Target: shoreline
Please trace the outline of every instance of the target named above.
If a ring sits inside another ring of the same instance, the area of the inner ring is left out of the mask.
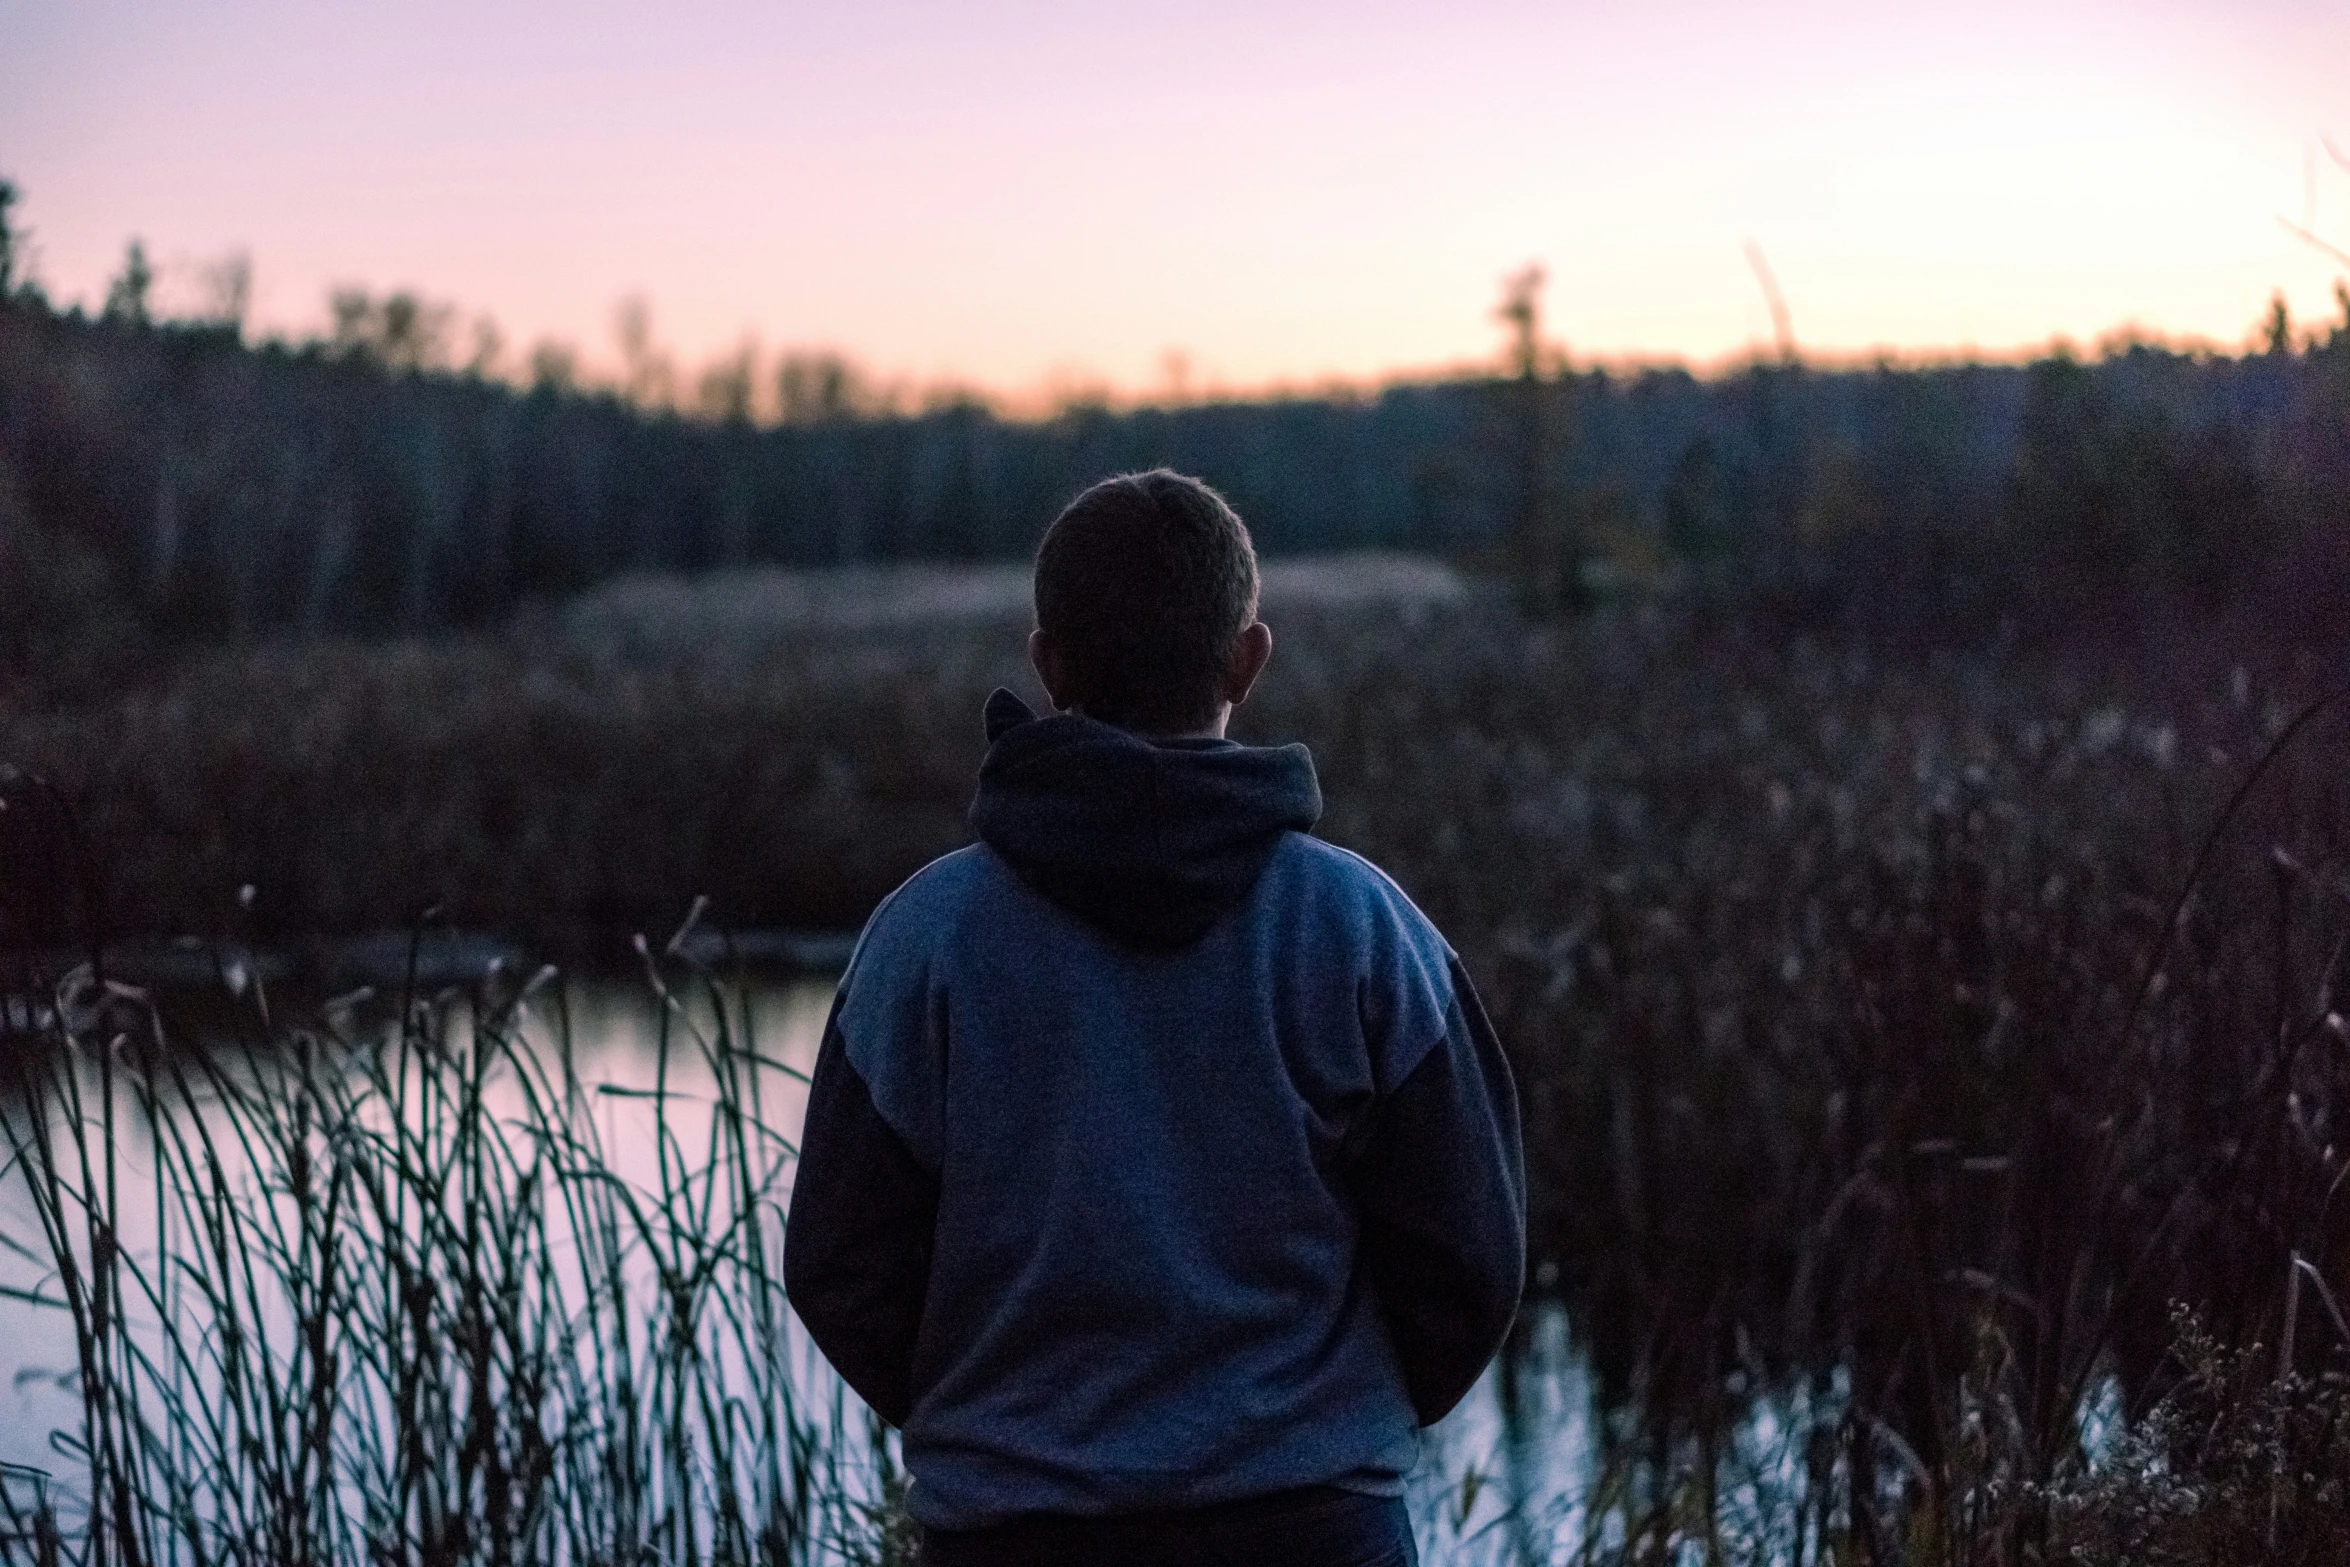
[[[100,954],[106,979],[152,992],[180,995],[220,990],[235,998],[256,984],[328,997],[361,987],[437,990],[478,981],[494,973],[528,974],[545,965],[590,978],[623,976],[639,969],[638,944],[696,966],[774,978],[807,978],[838,974],[846,965],[858,934],[852,930],[757,927],[729,931],[695,921],[656,948],[647,933],[585,927],[557,928],[521,936],[457,928],[390,929],[292,940],[148,936],[108,940]],[[93,966],[89,948],[51,947],[0,953],[0,998],[40,997],[77,969]]]

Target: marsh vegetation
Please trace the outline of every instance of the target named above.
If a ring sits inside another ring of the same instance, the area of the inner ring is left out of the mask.
[[[1461,947],[1513,1049],[1527,1112],[1539,1298],[1561,1307],[1595,1448],[1573,1508],[1509,1505],[1557,1412],[1532,1337],[1495,1395],[1527,1425],[1448,1477],[1461,1559],[1632,1559],[2023,1561],[2081,1548],[2134,1562],[2209,1536],[2320,1561],[2343,1540],[2347,1044],[2339,999],[2350,935],[2344,712],[2323,628],[2212,624],[2065,647],[1907,651],[1679,605],[1550,622],[1473,593],[1441,601],[1294,603],[1246,733],[1310,742],[1331,804],[1322,831],[1388,865]],[[214,902],[215,931],[236,942],[343,912],[327,890],[375,887],[489,927],[550,908],[667,929],[706,891],[711,925],[836,919],[960,836],[985,689],[1016,674],[1016,626],[986,617],[590,655],[553,626],[465,643],[223,654],[119,702],[17,727],[18,752],[55,767],[123,907],[159,884],[258,883],[250,909]],[[714,1217],[682,1228],[658,1207],[609,1220],[705,1297],[591,1302],[525,1295],[546,1333],[650,1321],[671,1382],[746,1411],[782,1384],[696,1381],[767,1373],[746,1238],[781,1169],[746,1180],[717,1150]],[[230,1075],[263,1154],[403,1089],[401,1071],[487,1060],[558,1119],[573,1093],[547,1055],[504,1047],[493,984],[463,1053],[395,1033],[320,1076],[320,1043],[279,1026],[261,1085]],[[502,1152],[403,1154],[441,1203],[457,1170],[508,1229],[552,1203],[558,1176],[609,1192],[578,1129],[540,1128]],[[192,855],[151,803],[169,793],[188,824],[254,823],[252,845],[335,845],[310,874]],[[454,1220],[424,1233],[435,1275],[511,1302],[528,1249],[479,1247]],[[335,1396],[378,1410],[402,1321],[386,1307],[370,1351],[336,1351]],[[292,1302],[328,1299],[296,1223],[254,1254],[284,1259]],[[88,1025],[85,1061],[165,1062],[136,1027]],[[475,1449],[457,1399],[425,1445],[443,1463]],[[713,1463],[718,1437],[692,1433],[628,1461]],[[433,1136],[456,1135],[481,1091],[452,1079]],[[290,1150],[257,1163],[264,1184],[296,1182]],[[505,790],[509,835],[484,832],[483,803]],[[372,1267],[420,1270],[383,1231]],[[134,1096],[111,1138],[151,1139]],[[125,1344],[86,1374],[138,1377]],[[615,1383],[577,1383],[571,1395],[608,1410]],[[399,1166],[359,1162],[334,1178],[391,1180]],[[704,1072],[746,1070],[717,1035]],[[10,798],[21,845],[41,802]],[[752,1336],[697,1349],[686,1328]]]

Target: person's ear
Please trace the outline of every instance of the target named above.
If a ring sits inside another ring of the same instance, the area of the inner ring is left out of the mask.
[[[1065,661],[1058,647],[1041,628],[1033,630],[1028,641],[1028,659],[1055,710],[1066,713],[1074,703]]]
[[[1270,628],[1261,621],[1252,621],[1242,632],[1234,647],[1221,692],[1222,700],[1236,707],[1244,703],[1270,658],[1273,640]]]

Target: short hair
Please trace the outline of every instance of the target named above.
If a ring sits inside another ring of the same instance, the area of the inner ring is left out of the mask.
[[[1036,556],[1034,597],[1037,624],[1059,652],[1074,690],[1060,694],[1096,719],[1147,733],[1175,733],[1213,723],[1235,646],[1258,609],[1258,570],[1248,529],[1226,500],[1202,481],[1161,468],[1104,479],[1072,500],[1045,532]]]

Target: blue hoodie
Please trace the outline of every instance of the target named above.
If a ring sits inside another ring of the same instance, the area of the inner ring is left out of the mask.
[[[1466,1393],[1507,1332],[1523,1283],[1524,1198],[1516,1104],[1507,1065],[1456,955],[1395,884],[1365,860],[1307,836],[1321,802],[1307,751],[1212,741],[1156,743],[1074,714],[1037,719],[1008,692],[995,694],[973,823],[981,840],[914,875],[870,919],[839,988],[814,1077],[785,1244],[787,1291],[817,1344],[876,1413],[902,1428],[911,1512],[928,1528],[961,1531],[1043,1514],[1086,1517],[1206,1505],[1324,1483],[1393,1496],[1417,1457],[1417,1433]]]

